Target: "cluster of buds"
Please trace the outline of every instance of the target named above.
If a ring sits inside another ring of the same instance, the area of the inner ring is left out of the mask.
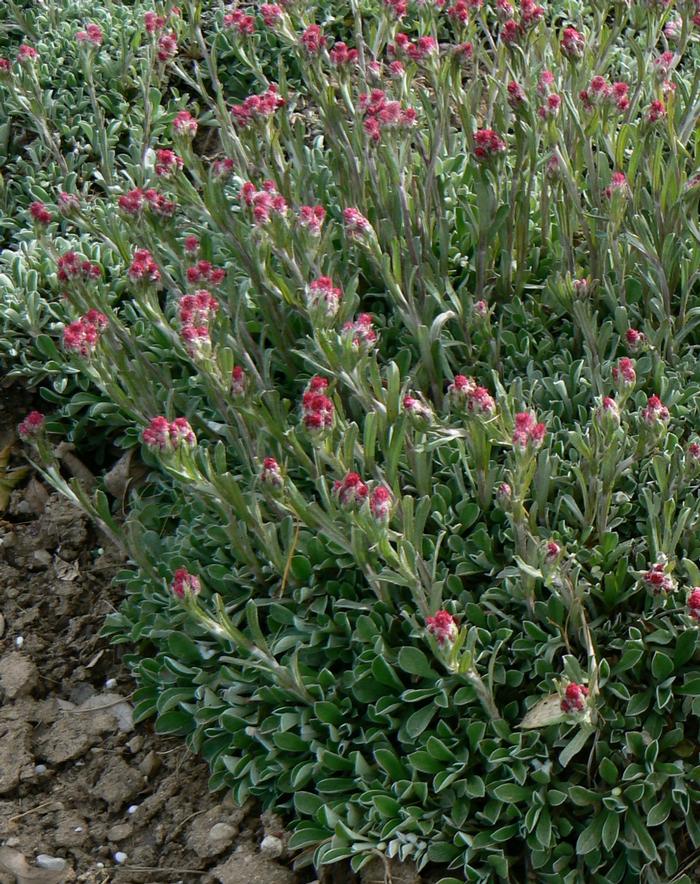
[[[231,373],[231,394],[236,398],[242,397],[246,394],[248,387],[248,378],[244,370],[241,366],[234,366]]]
[[[313,434],[321,434],[333,427],[334,419],[334,406],[332,400],[324,393],[329,384],[327,379],[316,374],[309,382],[302,398],[302,421],[307,431]]]
[[[33,201],[29,207],[29,213],[34,222],[42,226],[48,225],[52,220],[52,215],[50,211],[44,203],[40,201]]]
[[[603,397],[595,412],[595,417],[596,421],[604,433],[615,431],[620,425],[620,411],[617,402],[611,397]]]
[[[246,97],[242,103],[231,107],[232,116],[240,128],[246,128],[254,122],[260,120],[265,120],[274,114],[276,110],[284,106],[285,100],[279,95],[275,84],[270,84],[265,92],[259,95],[253,95]]]
[[[381,140],[382,133],[385,129],[408,128],[412,127],[417,122],[417,114],[414,108],[403,109],[399,101],[388,99],[386,93],[379,89],[374,89],[369,93],[364,93],[359,96],[359,104],[363,117],[363,127],[372,142],[377,143]]]
[[[277,193],[275,185],[273,181],[268,180],[263,183],[263,189],[258,191],[251,182],[245,182],[241,189],[241,199],[244,205],[252,210],[254,223],[259,226],[268,223],[273,215],[285,216],[287,211],[287,203],[283,196]]]
[[[653,124],[666,117],[666,107],[663,101],[655,98],[650,104],[646,114],[646,121],[651,124]]]
[[[35,48],[27,44],[21,44],[18,49],[17,54],[17,61],[21,64],[33,63],[39,59],[39,53]]]
[[[160,177],[167,178],[171,177],[183,168],[183,159],[170,149],[158,149],[156,152],[156,158],[154,168],[155,173]]]
[[[556,541],[550,540],[545,543],[543,552],[545,565],[551,567],[555,565],[559,562],[562,552],[561,546]]]
[[[166,63],[177,55],[178,50],[177,39],[175,34],[171,32],[160,36],[157,43],[157,57],[160,62]]]
[[[405,395],[402,402],[404,412],[417,427],[424,427],[431,424],[434,418],[433,409],[426,403],[415,397],[410,395]]]
[[[306,308],[313,319],[319,321],[332,319],[337,315],[342,297],[342,290],[338,287],[334,286],[331,278],[324,276],[313,281],[305,288]]]
[[[192,138],[196,135],[198,128],[198,122],[187,109],[183,109],[176,114],[173,120],[172,126],[175,134],[181,137]]]
[[[687,602],[688,614],[693,619],[700,622],[700,587],[694,587],[689,594]]]
[[[522,86],[516,81],[510,81],[507,86],[507,100],[514,113],[523,110],[527,104],[527,96]]]
[[[461,25],[466,25],[469,21],[469,4],[463,0],[456,0],[447,10],[447,15],[454,23]]]
[[[636,374],[634,361],[628,357],[621,357],[612,368],[612,375],[613,381],[617,389],[623,393],[628,392],[634,388],[636,383]]]
[[[235,166],[232,158],[228,157],[222,158],[211,160],[210,168],[212,177],[218,181],[222,181],[228,179],[232,174]]]
[[[585,685],[571,682],[567,685],[560,703],[561,711],[568,714],[579,714],[584,712],[586,708],[589,695],[589,689]]]
[[[147,285],[156,284],[160,281],[161,276],[160,271],[151,253],[146,249],[137,249],[135,253],[128,271],[128,276],[131,282],[135,284]]]
[[[170,218],[175,214],[177,207],[176,202],[170,199],[153,188],[145,189],[135,188],[118,198],[118,205],[121,211],[132,217],[139,217],[146,208],[159,217]]]
[[[322,205],[310,206],[305,205],[300,207],[297,215],[299,226],[306,230],[314,236],[319,236],[326,214],[325,208]]]
[[[615,109],[621,113],[629,109],[629,87],[626,83],[618,81],[611,84],[603,77],[598,75],[593,77],[587,89],[581,91],[579,95],[585,109],[590,111],[596,108]]]
[[[479,129],[474,134],[474,148],[473,153],[475,158],[480,162],[485,162],[496,158],[506,152],[506,144],[493,129]]]
[[[90,356],[95,350],[99,341],[101,333],[108,324],[108,318],[96,309],[92,309],[82,317],[65,327],[63,333],[63,346],[68,352],[72,352],[84,357]]]
[[[279,464],[275,458],[271,457],[266,457],[263,462],[263,466],[260,472],[260,479],[263,484],[270,488],[275,489],[282,487],[284,481]]]
[[[352,238],[359,238],[364,237],[371,233],[373,229],[367,218],[355,208],[350,208],[343,209],[343,214],[344,228],[347,235]]]
[[[414,62],[421,62],[430,56],[437,53],[438,45],[436,39],[430,36],[423,36],[413,43],[405,33],[397,33],[394,44],[387,45],[387,51],[390,56],[400,57],[404,57]]]
[[[661,556],[659,561],[652,565],[650,569],[643,574],[642,580],[647,589],[655,595],[672,593],[677,587],[677,582],[670,574],[668,568],[668,562],[665,556]]]
[[[221,284],[226,276],[226,269],[213,266],[210,261],[200,260],[193,265],[187,268],[186,275],[188,283],[192,285],[196,285],[209,284],[213,286],[217,286]]]
[[[58,193],[57,204],[59,212],[65,217],[71,217],[80,212],[81,206],[79,197],[75,194],[62,191]]]
[[[144,15],[143,21],[146,32],[150,34],[154,34],[163,29],[166,23],[166,19],[152,11],[148,11]]]
[[[627,199],[630,194],[630,187],[624,172],[617,171],[612,173],[610,183],[603,191],[603,195],[606,199],[611,200],[615,198]]]
[[[261,16],[266,27],[273,28],[277,26],[282,20],[284,12],[280,5],[272,4],[262,4],[259,9]]]
[[[39,412],[35,410],[29,413],[19,424],[17,430],[19,436],[22,441],[29,442],[34,440],[43,432],[45,424],[45,416]]]
[[[371,315],[366,313],[360,313],[355,320],[346,322],[343,326],[342,331],[342,335],[344,339],[349,341],[353,349],[358,351],[367,353],[375,346],[378,340],[378,336],[376,331],[373,326],[373,320]]]
[[[453,616],[446,610],[439,610],[434,615],[426,617],[425,623],[427,632],[434,637],[437,642],[441,647],[452,644],[457,638],[459,631],[459,627],[457,622]]]
[[[180,417],[170,422],[163,416],[159,416],[152,419],[147,427],[143,432],[143,442],[150,450],[165,454],[172,453],[181,449],[193,448],[197,443],[195,433],[186,418]]]
[[[456,375],[453,382],[448,387],[448,396],[454,407],[465,411],[469,414],[481,417],[490,417],[495,413],[496,407],[494,399],[484,387],[478,385],[473,378],[462,375]]]
[[[88,282],[96,280],[101,277],[101,269],[98,265],[83,258],[73,251],[69,251],[57,259],[57,277],[60,282],[65,283],[71,281],[77,281]]]
[[[329,57],[333,65],[337,67],[342,67],[357,64],[359,57],[358,49],[349,48],[346,43],[342,41],[338,41],[333,46],[329,53]]]
[[[625,343],[630,353],[638,353],[646,347],[647,341],[645,334],[633,328],[629,328],[625,334]]]
[[[171,589],[176,598],[183,599],[187,596],[193,596],[198,594],[202,588],[198,577],[190,573],[184,568],[178,568],[174,573]]]
[[[319,55],[326,45],[326,39],[319,26],[314,24],[306,28],[301,35],[299,42],[309,55]]]
[[[219,309],[219,304],[209,291],[202,289],[191,295],[184,295],[179,302],[179,318],[181,325],[181,335],[189,355],[193,358],[207,354],[211,348],[210,329],[210,324]]]
[[[335,480],[333,488],[334,492],[341,507],[348,509],[355,509],[362,505],[368,498],[369,490],[367,484],[363,482],[359,474],[355,472],[348,472],[346,476],[341,480]]]
[[[585,38],[574,27],[568,27],[563,30],[560,45],[561,51],[564,56],[571,60],[577,60],[583,57],[585,50]]]
[[[666,51],[652,62],[653,71],[657,80],[661,82],[665,81],[677,63],[678,58],[674,52],[670,51]]]
[[[665,428],[670,419],[669,409],[663,403],[657,395],[652,395],[648,400],[647,405],[641,410],[641,418],[643,422],[648,428],[655,429]]]
[[[685,452],[685,466],[687,471],[694,474],[700,470],[700,442],[696,441],[692,441],[688,445]]]
[[[541,73],[538,83],[537,92],[544,99],[544,103],[539,106],[537,110],[538,115],[544,120],[551,118],[557,115],[561,106],[561,96],[554,91],[555,79],[551,71],[546,70]]]
[[[536,451],[542,446],[546,433],[546,425],[542,422],[538,422],[534,413],[525,411],[515,415],[515,426],[512,438],[512,443],[516,451],[523,453],[530,451]]]
[[[91,48],[96,48],[102,45],[103,39],[103,34],[100,26],[95,23],[89,23],[84,30],[81,30],[76,33],[76,41],[81,45]]]
[[[233,9],[224,15],[223,21],[224,27],[234,29],[239,35],[244,36],[252,35],[255,31],[255,20],[253,16],[244,13],[241,9]]]
[[[373,518],[377,523],[384,524],[388,523],[390,519],[394,501],[390,490],[385,485],[378,485],[371,491],[369,499],[369,509]]]

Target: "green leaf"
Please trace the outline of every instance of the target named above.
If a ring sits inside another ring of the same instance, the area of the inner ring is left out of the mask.
[[[658,855],[654,841],[645,826],[643,822],[635,810],[629,808],[627,814],[627,827],[628,832],[633,833],[639,847],[648,859],[654,861],[658,859]]]
[[[610,852],[617,843],[620,825],[620,818],[619,814],[608,810],[605,814],[604,823],[602,829],[602,842],[605,849]]]
[[[674,664],[671,658],[664,653],[659,651],[656,651],[653,656],[651,669],[654,677],[661,681],[665,680],[669,676],[674,672]]]
[[[432,668],[428,659],[424,653],[416,647],[407,646],[400,649],[398,655],[398,664],[401,669],[406,672],[415,675],[428,678],[435,679],[439,677],[437,672]]]
[[[420,735],[427,728],[437,711],[435,705],[428,705],[416,711],[406,720],[405,725],[406,732],[410,738],[414,739]]]
[[[391,749],[385,748],[377,748],[374,753],[375,760],[388,774],[395,781],[410,779],[409,773],[403,763],[399,758]]]
[[[655,805],[650,810],[647,816],[646,823],[647,827],[651,827],[661,825],[666,821],[670,814],[673,803],[672,795],[668,794]]]
[[[158,734],[176,734],[182,736],[189,734],[194,730],[195,723],[192,715],[183,711],[170,711],[158,717],[156,722],[155,729]]]
[[[673,658],[674,665],[676,670],[680,669],[684,664],[693,658],[697,646],[698,630],[694,628],[690,628],[680,633],[677,640]]]
[[[604,814],[596,814],[590,824],[580,833],[576,843],[576,853],[582,855],[588,854],[597,848],[601,840],[603,827],[607,818]]]
[[[504,783],[495,787],[491,792],[497,799],[505,803],[515,803],[523,801],[530,801],[532,796],[533,791],[532,787],[520,786],[514,783]]]

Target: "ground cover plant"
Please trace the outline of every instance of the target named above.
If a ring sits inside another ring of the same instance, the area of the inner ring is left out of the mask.
[[[139,716],[187,739],[212,765],[211,785],[286,811],[300,862],[364,864],[379,855],[445,867],[443,881],[685,881],[700,847],[698,738],[700,583],[699,324],[699,12],[694,3],[449,3],[376,2],[227,8],[188,3],[98,10],[67,2],[62,17],[10,4],[12,25],[25,31],[0,67],[9,132],[21,131],[26,150],[10,160],[12,216],[1,276],[5,358],[13,375],[41,384],[48,414],[32,413],[19,427],[49,479],[99,520],[134,562],[122,575],[125,603],[107,624],[108,635],[132,648]],[[68,476],[57,451],[67,439],[91,454],[95,462],[146,463],[149,476],[115,499]],[[64,117],[44,98],[66,57],[76,79],[55,100],[79,93],[91,126],[76,125],[86,150],[68,154]]]

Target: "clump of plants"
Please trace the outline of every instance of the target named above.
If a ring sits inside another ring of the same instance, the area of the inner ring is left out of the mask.
[[[211,785],[286,811],[299,862],[365,864],[377,855],[445,867],[443,881],[686,882],[699,846],[700,580],[699,332],[700,306],[698,10],[693,2],[560,4],[355,2],[327,9],[297,2],[205,11],[189,0],[179,8],[158,4],[144,17],[127,66],[160,87],[144,89],[137,149],[110,148],[109,122],[91,175],[62,177],[28,206],[25,225],[37,242],[6,255],[5,327],[26,331],[20,294],[27,279],[41,331],[20,372],[53,377],[54,415],[30,414],[19,428],[48,478],[92,514],[129,553],[121,611],[109,619],[107,634],[130,647],[139,719],[155,715],[159,731],[183,735],[212,765]],[[129,493],[128,507],[65,476],[54,444],[98,434],[149,466],[149,479]],[[105,68],[117,50],[87,18],[74,29],[87,77]],[[28,43],[0,67],[5,89],[16,98],[39,77],[41,59]]]

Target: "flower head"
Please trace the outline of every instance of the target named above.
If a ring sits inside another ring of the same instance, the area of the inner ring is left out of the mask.
[[[568,27],[563,30],[560,46],[563,55],[571,60],[577,60],[583,57],[585,49],[585,39],[577,30],[572,27]]]
[[[173,151],[169,149],[158,149],[156,152],[156,160],[154,168],[156,174],[160,177],[170,177],[183,168],[183,160]]]
[[[164,63],[170,60],[176,56],[178,51],[177,39],[175,34],[173,32],[164,34],[158,39],[157,48],[157,56],[158,60]]]
[[[91,310],[82,317],[66,326],[63,331],[63,345],[66,351],[75,353],[83,357],[89,357],[95,350],[99,342],[101,333],[108,324],[107,316],[96,310]]]
[[[612,375],[615,386],[621,391],[626,391],[634,388],[636,381],[635,361],[627,357],[621,357],[613,367],[612,371]]]
[[[694,587],[689,594],[687,602],[688,613],[690,617],[697,621],[700,621],[700,587]]]
[[[298,222],[301,227],[305,229],[314,236],[320,236],[321,229],[326,213],[325,209],[322,205],[310,206],[305,205],[300,207],[298,214]]]
[[[280,467],[276,459],[272,457],[266,457],[263,462],[263,466],[260,473],[260,480],[267,486],[274,489],[282,486],[284,482]]]
[[[248,378],[244,370],[241,366],[234,366],[231,375],[231,393],[233,397],[240,398],[246,394],[248,387]]]
[[[439,645],[452,644],[458,636],[459,628],[455,619],[447,610],[439,610],[434,615],[426,617],[425,623],[427,632],[435,638]]]
[[[376,344],[378,340],[378,336],[376,331],[373,326],[373,320],[371,315],[366,313],[360,313],[355,320],[346,322],[343,326],[342,331],[343,338],[350,341],[353,349],[363,352],[369,352]]]
[[[134,253],[133,259],[128,271],[128,276],[131,282],[144,285],[157,284],[160,280],[161,276],[160,271],[151,253],[146,249],[137,249]]]
[[[314,24],[306,28],[300,37],[300,42],[306,51],[311,55],[318,55],[326,44],[326,39],[319,26]]]
[[[196,135],[198,127],[198,122],[187,109],[183,109],[176,114],[172,124],[175,134],[183,137],[192,138]]]
[[[628,350],[632,353],[636,353],[642,350],[646,346],[647,342],[646,336],[641,332],[633,328],[629,328],[625,334],[625,340]]]
[[[302,421],[307,431],[314,435],[324,433],[333,427],[334,421],[334,406],[332,401],[324,392],[328,386],[328,380],[318,375],[311,379],[302,398]]]
[[[198,577],[190,573],[184,568],[178,568],[174,574],[171,589],[175,596],[182,599],[189,595],[197,595],[201,589],[200,581]]]
[[[585,685],[571,682],[566,687],[560,705],[562,712],[569,713],[581,713],[585,710],[589,694],[589,690]]]
[[[642,580],[647,589],[655,595],[663,594],[667,594],[674,591],[677,587],[677,582],[667,570],[668,564],[664,557],[661,560],[652,565],[650,569],[643,575]]]
[[[482,162],[493,159],[506,152],[506,144],[494,130],[490,129],[479,129],[474,134],[474,155],[477,160]]]
[[[363,482],[359,474],[355,472],[348,472],[346,476],[341,480],[335,480],[333,489],[339,503],[343,508],[350,509],[357,508],[367,499],[369,492],[367,484]]]
[[[39,226],[47,226],[52,220],[52,214],[43,202],[39,201],[33,201],[29,207],[29,211],[32,218]]]
[[[318,318],[331,319],[338,313],[342,296],[342,289],[333,285],[332,278],[323,276],[313,281],[306,287],[306,306],[310,314]]]
[[[387,523],[390,518],[393,505],[393,498],[389,489],[383,485],[378,485],[372,491],[369,498],[369,506],[370,512],[377,523]]]
[[[17,54],[17,59],[19,63],[26,64],[38,60],[39,54],[36,49],[27,44],[20,44]]]
[[[669,422],[670,416],[669,409],[664,405],[658,396],[652,395],[648,400],[647,404],[641,413],[641,419],[647,426],[655,428],[664,426]]]
[[[530,412],[521,412],[515,415],[515,427],[512,439],[513,446],[516,450],[521,452],[538,450],[542,445],[546,434],[546,427],[544,423],[538,422],[534,413]]]
[[[343,219],[346,233],[351,237],[362,237],[372,233],[372,226],[365,216],[360,213],[356,208],[347,208],[343,210]]]
[[[76,32],[76,41],[80,44],[95,48],[100,46],[103,41],[103,34],[100,26],[95,23],[89,23],[84,30]]]
[[[17,429],[19,437],[24,441],[31,441],[40,435],[44,429],[45,421],[45,415],[35,410],[29,413],[20,423]]]

